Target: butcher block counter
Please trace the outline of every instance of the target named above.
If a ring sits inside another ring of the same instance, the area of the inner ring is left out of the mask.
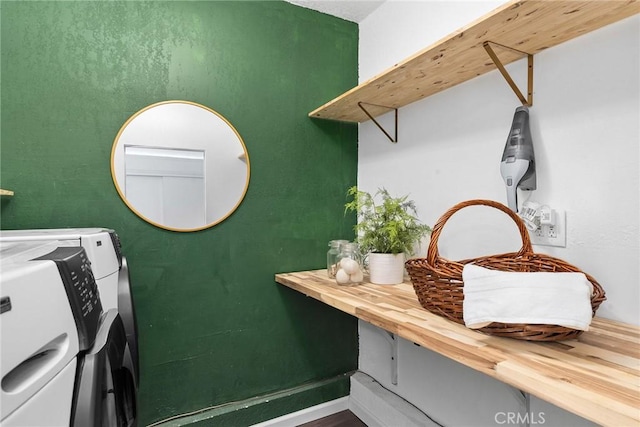
[[[577,340],[539,343],[490,336],[474,331],[429,312],[420,306],[410,281],[398,285],[388,286],[375,285],[366,282],[355,286],[338,286],[334,280],[328,278],[326,270],[275,274],[276,282],[440,354],[597,423],[610,426],[640,426],[640,327],[595,317],[589,331],[582,334]]]

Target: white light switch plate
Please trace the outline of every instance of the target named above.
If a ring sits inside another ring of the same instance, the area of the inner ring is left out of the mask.
[[[529,231],[531,239],[533,245],[537,245],[559,247],[566,247],[566,212],[563,210],[555,209],[555,218],[556,222],[555,226],[542,225],[539,229],[533,232]]]

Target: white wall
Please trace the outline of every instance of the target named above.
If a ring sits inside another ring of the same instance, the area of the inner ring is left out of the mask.
[[[538,188],[529,198],[567,211],[567,248],[534,246],[534,250],[560,257],[593,275],[605,289],[608,299],[600,308],[597,315],[640,325],[640,107],[639,87],[640,17],[635,16],[534,55],[534,106],[529,109],[538,171]],[[372,191],[383,186],[395,194],[409,194],[417,203],[420,218],[431,226],[448,208],[465,199],[486,198],[506,202],[506,195],[499,169],[500,159],[518,100],[497,70],[399,110],[399,142],[392,145],[371,121],[360,125],[358,182],[361,189]],[[424,369],[423,374],[403,375],[397,388],[388,382],[388,364],[378,357],[388,351],[388,343],[361,325],[359,368],[426,411],[436,411],[439,422],[448,425],[490,425],[496,422],[485,413],[481,420],[474,406],[456,400],[456,388],[495,402],[482,407],[509,409],[517,401],[504,396],[511,392],[487,377],[479,379],[458,366],[408,342],[399,364]],[[406,1],[389,0],[360,24],[360,81],[364,81],[497,7],[502,2]],[[458,259],[514,250],[521,245],[518,233],[506,215],[488,208],[468,208],[449,220],[439,240],[440,255]],[[554,413],[545,425],[579,425],[582,421],[534,399],[532,406]],[[431,389],[420,385],[433,375],[453,380],[454,388],[442,386]],[[524,88],[525,64],[521,60],[508,68]],[[389,116],[381,119],[390,126]]]

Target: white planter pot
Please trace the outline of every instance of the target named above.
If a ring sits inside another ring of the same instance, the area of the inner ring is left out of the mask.
[[[404,268],[405,258],[404,253],[396,254],[392,254],[370,253],[368,257],[369,261],[369,270],[371,283],[382,285],[393,285],[402,283],[404,276]]]

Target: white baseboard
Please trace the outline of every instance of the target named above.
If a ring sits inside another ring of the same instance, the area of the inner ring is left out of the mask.
[[[386,389],[371,377],[361,372],[356,372],[351,378],[351,387],[349,399],[349,409],[369,427],[437,427],[438,425],[415,407],[399,396]]]
[[[250,427],[295,427],[305,423],[348,409],[349,396],[327,402],[276,418],[259,423]]]
[[[350,396],[341,398],[256,424],[250,427],[296,427],[302,424],[348,409],[361,419],[369,427],[437,427],[438,425],[415,407],[399,396],[381,386],[376,380],[360,371],[351,376]]]

